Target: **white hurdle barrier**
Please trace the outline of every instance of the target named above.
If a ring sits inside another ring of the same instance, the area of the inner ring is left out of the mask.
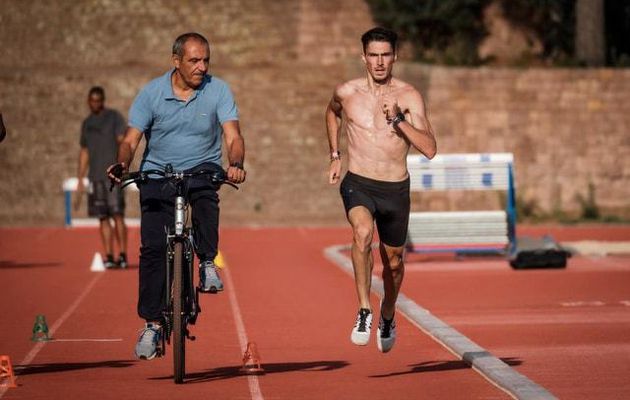
[[[512,153],[466,154],[441,154],[430,160],[421,155],[411,155],[407,157],[411,191],[488,190],[498,190],[507,192],[506,210],[492,211],[415,212],[410,213],[407,244],[407,250],[414,252],[432,253],[443,252],[468,253],[505,253],[509,244],[514,242],[516,218],[515,191],[513,172],[513,157]]]
[[[92,227],[100,225],[98,219],[94,218],[73,218],[72,213],[72,193],[76,192],[78,184],[78,177],[72,177],[64,180],[62,184],[62,188],[64,193],[64,210],[65,208],[64,223],[65,227]],[[129,226],[139,226],[140,222],[138,218],[125,218],[125,223]],[[88,178],[84,176],[83,181],[84,187],[88,190],[90,183]],[[127,187],[133,191],[138,191],[137,185],[133,184]]]

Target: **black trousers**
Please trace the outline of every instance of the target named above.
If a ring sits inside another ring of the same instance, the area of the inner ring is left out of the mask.
[[[151,180],[140,185],[141,223],[141,244],[140,255],[138,313],[140,317],[148,321],[162,321],[162,312],[165,302],[166,266],[166,227],[172,227],[174,223],[174,206],[175,194],[172,187],[159,180]],[[205,185],[195,185],[191,183],[187,191],[190,205],[192,209],[192,221],[195,247],[195,251],[201,262],[214,259],[217,255],[218,241],[219,209],[219,198],[215,188]]]

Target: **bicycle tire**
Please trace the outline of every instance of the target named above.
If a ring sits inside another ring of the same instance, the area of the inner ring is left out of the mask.
[[[174,245],[174,266],[172,287],[173,305],[173,349],[174,371],[174,379],[175,383],[179,384],[183,383],[185,375],[185,342],[186,338],[185,331],[186,330],[184,314],[184,297],[183,279],[184,253],[183,242],[177,241]]]

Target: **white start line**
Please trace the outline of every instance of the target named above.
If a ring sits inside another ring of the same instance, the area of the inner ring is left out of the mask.
[[[597,307],[615,305],[630,306],[630,300],[621,300],[617,302],[607,302],[597,300],[593,301],[581,301],[561,302],[560,305],[564,307]]]

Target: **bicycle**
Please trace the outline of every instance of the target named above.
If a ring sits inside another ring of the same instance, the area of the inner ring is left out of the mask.
[[[171,333],[172,337],[174,368],[174,381],[178,384],[183,383],[185,375],[185,345],[186,339],[195,341],[196,337],[189,334],[188,325],[194,325],[201,310],[199,306],[199,288],[193,285],[194,247],[192,228],[186,226],[188,215],[188,202],[185,182],[191,178],[200,177],[205,175],[211,184],[218,188],[223,184],[227,184],[238,190],[235,184],[227,180],[227,174],[223,169],[211,170],[201,170],[194,172],[182,172],[174,171],[171,165],[167,164],[163,170],[154,169],[129,173],[121,176],[121,189],[131,184],[147,182],[154,175],[165,178],[164,184],[173,183],[175,190],[174,226],[166,227],[167,231],[166,284],[165,291],[166,303],[163,312],[163,332],[158,348],[158,358],[165,355],[166,344],[171,344]]]

